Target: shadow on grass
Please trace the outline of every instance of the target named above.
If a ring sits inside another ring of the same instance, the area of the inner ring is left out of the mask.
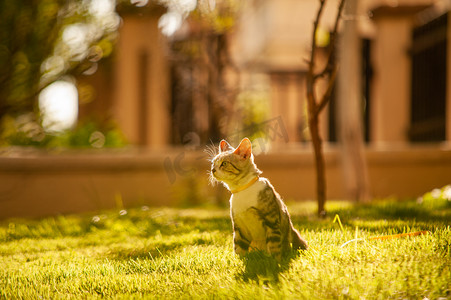
[[[300,253],[296,251],[292,251],[290,254],[283,258],[281,263],[278,263],[276,259],[272,256],[264,252],[260,251],[254,251],[247,254],[243,259],[244,265],[245,267],[242,273],[237,274],[237,278],[244,280],[246,282],[251,281],[255,281],[259,283],[264,285],[273,284],[277,284],[279,281],[279,274],[289,269],[289,267],[293,259],[294,259],[300,255]]]
[[[145,244],[145,245],[114,249],[110,249],[109,256],[115,259],[120,260],[137,259],[156,258],[179,253],[184,247],[199,246],[217,246],[220,242],[208,234],[194,233],[195,234],[180,236],[163,236],[157,240],[153,240]]]
[[[344,218],[359,218],[369,220],[376,220],[380,219],[391,220],[410,220],[432,222],[449,222],[451,219],[451,205],[434,205],[434,206],[418,203],[415,201],[376,201],[368,204],[355,204],[349,207],[344,208],[342,207],[328,210],[328,215],[333,217],[337,214]]]
[[[121,261],[124,260],[129,260],[144,259],[157,258],[161,257],[165,255],[169,255],[172,253],[176,253],[182,249],[182,245],[179,244],[173,245],[162,244],[157,246],[144,247],[132,249],[123,249],[111,250],[108,254],[109,258]]]
[[[291,216],[295,227],[300,230],[313,231],[339,229],[338,222],[333,222],[335,216],[338,215],[344,227],[350,229],[358,228],[371,232],[394,234],[415,230],[428,230],[434,233],[438,228],[451,224],[451,202],[418,203],[414,200],[406,201],[384,200],[374,201],[367,204],[338,201],[331,201],[326,204],[327,214],[326,218],[319,218],[310,210],[307,214],[295,206],[295,212]]]

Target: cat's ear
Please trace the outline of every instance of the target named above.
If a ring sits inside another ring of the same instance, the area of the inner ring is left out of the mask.
[[[241,155],[239,156],[243,159],[246,159],[250,157],[252,153],[252,147],[251,142],[248,138],[244,138],[234,152],[234,154]]]
[[[232,150],[233,149],[231,145],[226,141],[225,140],[221,140],[220,144],[219,145],[219,151],[222,152],[229,150]]]

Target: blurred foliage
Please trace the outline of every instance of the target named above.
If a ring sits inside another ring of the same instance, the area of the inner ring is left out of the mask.
[[[8,113],[15,113],[19,111],[32,111],[33,103],[29,100],[35,97],[39,89],[40,72],[41,64],[45,58],[49,56],[53,49],[54,43],[61,27],[58,23],[58,12],[64,1],[32,1],[0,0],[0,66],[0,109],[0,117]]]
[[[135,12],[158,9],[165,15],[165,11],[172,14],[177,13],[190,29],[178,36],[178,40],[190,41],[190,37],[197,36],[189,45],[193,46],[189,52],[177,51],[176,56],[195,65],[201,64],[209,73],[207,97],[212,116],[211,127],[217,126],[219,115],[229,115],[223,113],[224,109],[233,105],[227,105],[235,97],[224,91],[229,89],[222,76],[230,65],[227,50],[226,39],[223,35],[233,27],[241,5],[241,1],[231,0],[212,1],[200,0],[196,1],[160,0],[150,1],[106,0],[0,0],[0,139],[0,145],[30,145],[42,147],[82,145],[89,146],[85,137],[78,138],[86,124],[80,125],[73,133],[65,132],[56,137],[54,133],[45,132],[42,128],[41,117],[37,101],[40,92],[55,81],[84,74],[91,74],[95,71],[100,60],[112,54],[121,17],[116,13],[116,4],[120,12]],[[112,140],[120,140],[118,132]],[[106,135],[105,146],[109,140]],[[81,97],[85,94],[82,90]]]
[[[439,188],[434,189],[431,191],[426,193],[421,197],[417,198],[417,202],[422,204],[423,206],[430,207],[451,207],[451,185],[447,185],[443,187],[439,189]]]
[[[166,17],[170,17],[175,22],[177,18],[181,21],[179,25],[186,19],[186,25],[188,25],[191,33],[200,33],[211,32],[217,34],[223,34],[229,31],[235,24],[240,10],[244,4],[242,1],[234,0],[217,0],[213,1],[209,0],[158,0],[154,2],[164,6],[167,10],[166,14],[162,16],[160,27],[163,33],[167,32],[174,33],[172,30],[166,31],[164,27],[169,23],[164,22]],[[124,0],[119,1],[124,2]],[[135,1],[140,2],[139,0]]]
[[[18,117],[24,115],[28,118],[28,113],[38,114],[37,97],[41,90],[53,82],[69,74],[78,75],[93,68],[103,57],[109,56],[112,52],[120,19],[114,10],[114,1],[68,0],[0,0],[0,119],[7,118],[1,124],[11,124],[11,118],[23,118],[14,122],[22,122],[25,117]],[[37,131],[36,123],[31,123],[25,126],[32,127]],[[17,136],[18,140],[27,138]],[[9,130],[1,127],[0,131]]]
[[[225,33],[231,29],[235,25],[237,18],[239,12],[243,4],[242,1],[233,0],[211,1],[205,1],[200,0],[197,4],[196,10],[194,10],[191,16],[192,20],[196,22],[206,29],[209,29],[217,33]]]
[[[235,131],[250,138],[252,141],[261,138],[268,141],[267,132],[260,127],[270,118],[270,105],[268,92],[261,88],[259,89],[247,90],[240,93],[237,99],[236,105],[237,109],[238,124],[240,124],[240,128]]]
[[[237,103],[238,110],[240,111],[241,117],[241,122],[244,127],[249,127],[255,124],[259,124],[266,121],[269,117],[270,110],[269,103],[270,105],[268,93],[265,90],[262,89],[258,90],[250,90],[244,91],[238,96]]]
[[[35,118],[34,114],[30,113],[26,115],[23,115],[16,119],[8,116],[3,119],[0,125],[3,129],[0,136],[0,146],[29,146],[51,148],[97,148],[124,147],[127,143],[125,138],[121,132],[114,123],[110,122],[101,123],[93,120],[89,120],[79,123],[74,129],[56,133],[45,132]]]
[[[157,0],[167,11],[159,18],[159,27],[162,33],[168,37],[170,54],[170,59],[172,63],[172,96],[173,134],[172,141],[177,144],[184,141],[186,137],[194,133],[199,136],[200,144],[208,143],[208,141],[218,142],[228,133],[229,125],[235,112],[234,103],[240,88],[239,79],[239,69],[235,66],[229,51],[229,35],[236,23],[243,1],[231,0],[219,0],[215,1],[201,0]]]
[[[124,136],[114,123],[109,123],[99,126],[95,121],[89,121],[80,123],[73,131],[66,131],[62,136],[54,136],[54,141],[49,146],[64,147],[73,147],[96,148],[124,147],[127,144]]]

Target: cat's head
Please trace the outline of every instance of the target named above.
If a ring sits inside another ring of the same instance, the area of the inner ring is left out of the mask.
[[[219,181],[224,183],[228,189],[234,186],[238,186],[242,184],[242,182],[249,179],[249,177],[254,177],[260,175],[262,172],[258,169],[254,163],[252,151],[252,146],[250,141],[248,138],[244,138],[236,149],[231,146],[227,141],[222,140],[219,145],[219,153],[213,157],[212,162],[211,170],[210,174],[212,181]]]

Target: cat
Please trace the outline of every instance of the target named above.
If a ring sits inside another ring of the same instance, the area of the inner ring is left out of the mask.
[[[233,237],[235,253],[242,257],[250,251],[257,250],[265,252],[271,255],[279,262],[292,250],[307,249],[308,245],[293,226],[291,219],[286,206],[267,178],[259,177],[263,172],[259,170],[254,162],[251,143],[248,138],[244,138],[235,150],[227,141],[221,140],[219,147],[219,153],[212,158],[212,164],[210,174],[212,181],[220,181],[232,194],[230,200],[230,210],[233,228]]]

